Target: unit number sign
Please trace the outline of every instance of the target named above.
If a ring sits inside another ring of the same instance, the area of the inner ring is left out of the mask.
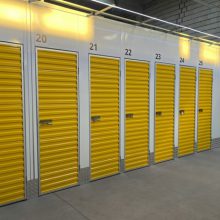
[[[180,63],[185,63],[185,58],[181,57],[180,58]]]
[[[162,59],[162,55],[158,53],[155,54],[155,59],[157,60],[161,60]]]
[[[36,34],[36,42],[41,43],[47,43],[47,36],[44,34],[38,34],[40,33]]]
[[[90,50],[93,51],[97,51],[98,50],[98,46],[97,43],[90,43]]]
[[[128,56],[132,56],[132,50],[130,49],[125,49],[125,55]]]

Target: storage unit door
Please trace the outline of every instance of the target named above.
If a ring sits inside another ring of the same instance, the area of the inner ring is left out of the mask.
[[[108,176],[116,174],[119,172],[119,71],[120,65],[118,59],[104,57],[94,56],[90,56],[90,64],[91,86],[91,129],[90,133],[91,155],[91,180],[94,180]]]
[[[175,84],[175,67],[172,65],[160,64],[156,64],[156,88],[155,121],[155,161],[156,163],[172,159],[174,158],[174,118]]]
[[[182,66],[180,68],[180,83],[179,114],[179,141],[178,156],[183,156],[188,155],[194,153],[195,139],[195,114],[196,92],[196,68],[192,67],[188,67]]]
[[[78,110],[77,87],[77,55],[73,53],[54,51],[39,49],[38,52],[38,79],[39,101],[39,131],[40,165],[40,193],[42,194],[72,186],[78,183]]]
[[[198,152],[211,149],[211,137],[212,117],[212,88],[213,76],[213,72],[212,70],[204,69],[200,69],[199,72],[199,98],[198,109],[199,107],[198,116]]]
[[[22,68],[21,47],[11,46],[0,44],[0,206],[13,202],[25,199],[25,188],[24,165],[24,144],[23,121],[23,109],[22,86]]]
[[[125,169],[129,170],[147,166],[149,162],[148,158],[149,154],[149,64],[145,62],[136,61],[132,61],[128,60],[130,61],[126,61],[126,116],[125,133]]]

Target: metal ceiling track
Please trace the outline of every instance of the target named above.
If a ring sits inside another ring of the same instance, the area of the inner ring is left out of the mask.
[[[48,4],[52,4],[59,5],[65,7],[69,9],[75,9],[88,13],[88,16],[101,16],[131,24],[163,32],[183,37],[193,40],[197,40],[198,41],[207,43],[212,45],[216,45],[220,46],[220,36],[215,35],[185,26],[177,24],[164,20],[154,17],[130,10],[117,6],[113,4],[106,3],[98,0],[90,0],[93,2],[105,6],[103,9],[99,10],[94,9],[77,4],[68,1],[62,0],[30,0],[31,3],[36,2]],[[120,16],[115,15],[108,12],[111,9],[116,9],[120,11],[152,20],[160,22],[163,24],[171,25],[169,26],[173,27],[169,29],[160,27],[161,26],[152,25],[146,22],[142,22],[127,18]],[[201,36],[196,36],[191,34],[187,34],[186,31],[190,31],[196,34],[198,34]],[[207,38],[211,38],[209,37],[216,39],[216,41],[207,39]]]

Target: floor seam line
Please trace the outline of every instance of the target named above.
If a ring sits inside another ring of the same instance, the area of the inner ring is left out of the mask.
[[[91,219],[85,215],[79,210],[75,207],[69,202],[60,196],[56,193],[55,192],[56,197],[68,205],[79,214],[85,218],[87,220],[93,220]]]

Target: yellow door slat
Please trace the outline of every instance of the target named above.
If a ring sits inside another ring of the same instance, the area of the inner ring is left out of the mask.
[[[198,152],[211,149],[211,135],[212,115],[212,89],[213,75],[213,71],[209,69],[200,69],[199,72],[199,93],[198,110],[199,108],[198,115]]]
[[[156,64],[156,85],[155,93],[156,91],[155,98],[155,153],[154,151],[155,156],[154,161],[157,163],[172,159],[174,158],[174,104],[175,98],[174,100],[175,92],[175,69],[174,65]]]
[[[120,64],[118,59],[96,56],[90,56],[90,60],[91,94],[91,135],[90,139],[91,153],[91,180],[95,180],[112,175],[119,173],[119,74]]]
[[[149,65],[147,62],[143,62],[134,60],[126,60],[126,105],[125,109],[126,113],[125,126],[125,169],[126,171],[130,170],[135,169],[149,165],[149,152],[148,154],[149,144],[148,138],[149,132],[149,95]],[[138,107],[142,109],[140,111]]]
[[[21,52],[21,46],[12,46],[0,44],[0,206],[6,204],[17,201],[25,199],[25,187],[24,164],[24,154],[23,119],[22,75]]]
[[[179,138],[178,155],[179,157],[188,155],[194,153],[195,127],[195,117],[196,85],[196,68],[192,67],[188,67],[182,66],[180,68],[180,88],[179,109]]]
[[[37,54],[38,56],[38,82],[39,104],[39,116],[40,162],[40,193],[43,194],[76,185],[78,182],[78,116],[77,67],[77,54],[60,51],[54,51],[39,49]]]

